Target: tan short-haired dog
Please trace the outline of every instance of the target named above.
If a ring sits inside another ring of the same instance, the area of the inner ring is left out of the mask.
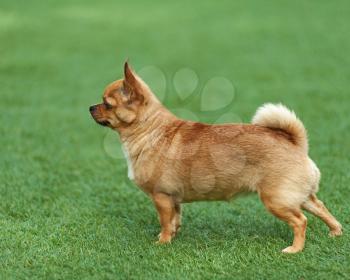
[[[179,119],[164,107],[141,78],[134,73],[126,62],[124,68],[124,78],[111,83],[106,89],[103,96],[103,103],[89,107],[91,114],[97,123],[111,128],[119,133],[128,165],[128,175],[142,190],[152,198],[159,215],[161,230],[158,243],[169,243],[181,227],[181,203],[203,200],[228,200],[243,192],[257,192],[263,203],[271,213],[291,226],[294,232],[294,240],[292,245],[284,249],[284,253],[293,253],[303,250],[307,220],[301,209],[306,210],[322,219],[330,229],[330,235],[337,236],[342,234],[341,224],[332,216],[324,205],[316,196],[320,178],[320,173],[314,162],[309,158],[307,134],[302,122],[292,112],[282,105],[267,104],[258,109],[251,124],[232,124],[212,125]]]

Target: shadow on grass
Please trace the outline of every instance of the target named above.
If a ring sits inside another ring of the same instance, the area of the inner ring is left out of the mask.
[[[194,243],[192,242],[200,243],[221,244],[223,241],[228,242],[236,240],[252,240],[259,243],[266,243],[266,240],[273,240],[280,239],[286,241],[292,239],[292,231],[288,226],[267,212],[255,196],[251,196],[245,199],[229,202],[203,202],[187,204],[183,205],[183,210],[182,227],[180,232],[173,242]],[[144,238],[155,241],[160,230],[160,227],[156,211],[151,201],[146,197],[139,194],[136,194],[137,190],[129,190],[129,195],[124,194],[115,198],[114,202],[110,201],[110,205],[104,205],[97,216],[104,215],[109,216],[110,222],[115,223],[119,227],[126,228],[128,232],[138,235],[143,234]]]

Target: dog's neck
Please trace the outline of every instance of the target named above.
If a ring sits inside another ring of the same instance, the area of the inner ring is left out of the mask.
[[[143,118],[132,124],[130,126],[118,129],[118,132],[123,145],[124,152],[129,166],[129,178],[130,176],[130,169],[140,155],[142,153],[148,150],[156,148],[158,143],[160,143],[166,132],[166,127],[172,126],[170,125],[175,122],[179,119],[159,103],[157,104],[153,104],[148,111],[142,114]]]

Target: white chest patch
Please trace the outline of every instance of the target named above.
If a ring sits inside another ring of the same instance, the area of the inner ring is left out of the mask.
[[[125,158],[127,162],[128,170],[128,177],[130,180],[134,180],[135,176],[134,178],[134,173],[132,164],[127,147],[125,144],[122,144],[122,148]]]

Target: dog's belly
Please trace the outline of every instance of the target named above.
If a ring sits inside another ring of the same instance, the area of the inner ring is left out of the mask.
[[[206,186],[202,186],[187,188],[189,189],[184,190],[183,196],[181,200],[183,202],[203,201],[224,200],[229,200],[233,198],[235,196],[240,193],[245,192],[244,190],[240,189],[230,188],[232,189],[223,189],[219,187],[215,187],[213,188]]]
[[[257,176],[253,176],[253,172],[247,172],[240,174],[227,174],[209,173],[201,172],[200,176],[192,176],[190,184],[184,184],[182,192],[182,201],[185,202],[197,201],[206,200],[229,200],[233,198],[238,194],[248,192],[254,191],[257,189],[255,187],[259,178]]]
[[[257,167],[246,164],[242,164],[242,161],[238,160],[224,162],[219,166],[210,165],[203,161],[194,162],[189,177],[191,178],[184,178],[183,191],[182,189],[183,197],[183,201],[186,202],[204,200],[229,200],[240,193],[256,191],[256,187],[262,178]]]

